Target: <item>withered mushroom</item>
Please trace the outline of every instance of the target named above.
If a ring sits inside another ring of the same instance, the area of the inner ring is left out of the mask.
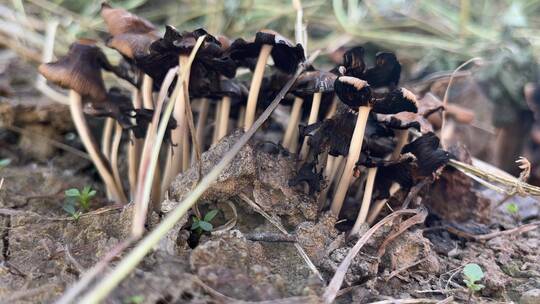
[[[127,200],[120,187],[114,179],[110,165],[100,152],[88,126],[83,111],[83,97],[88,98],[93,102],[106,102],[107,94],[101,73],[102,63],[105,56],[93,41],[83,40],[79,40],[71,45],[67,54],[56,62],[41,64],[38,71],[48,80],[64,88],[70,89],[70,110],[76,128],[86,149],[115,201],[126,204]]]
[[[247,42],[242,39],[238,39],[233,42],[225,55],[237,61],[244,61],[249,58],[258,58],[254,70],[249,92],[244,123],[244,130],[249,129],[254,122],[257,103],[259,92],[264,74],[265,66],[271,54],[276,68],[287,73],[293,73],[296,69],[298,64],[304,60],[304,52],[301,45],[294,46],[285,38],[276,32],[269,30],[262,30],[256,34],[254,42]]]
[[[414,99],[410,98],[410,92],[402,88],[394,89],[383,97],[379,98],[372,98],[371,90],[367,82],[358,78],[350,76],[341,76],[336,79],[334,86],[335,91],[339,98],[352,109],[358,111],[358,117],[349,149],[347,160],[342,177],[339,183],[333,200],[331,209],[334,215],[339,215],[352,175],[352,170],[356,161],[360,155],[365,128],[369,113],[372,109],[377,112],[387,114],[396,113],[404,111],[413,112],[417,112],[417,106]]]
[[[134,63],[135,58],[142,56],[148,53],[151,43],[159,38],[156,29],[152,23],[121,8],[113,8],[107,3],[103,1],[100,13],[107,27],[108,31],[111,36],[105,41],[107,46],[116,50],[130,63]],[[141,139],[136,138],[132,133],[131,138],[128,144],[128,162],[129,180],[133,193],[136,183],[139,159],[143,143]],[[153,108],[152,92],[153,80],[145,73],[142,77],[142,86],[133,90],[132,97],[133,108],[138,109],[142,108],[144,102],[144,107],[149,108]],[[103,141],[108,141],[105,136]]]
[[[303,99],[312,94],[311,110],[308,119],[308,125],[314,124],[317,120],[321,103],[323,93],[333,92],[336,75],[329,72],[317,71],[309,71],[302,74],[297,80],[294,87],[290,90],[297,96]],[[301,107],[295,109],[295,105],[293,103],[293,110],[291,113],[291,117],[287,129],[291,128],[291,123],[293,128],[297,126],[300,116]],[[308,153],[308,146],[305,138],[305,140],[300,151],[300,158],[305,160]],[[290,141],[296,139],[289,139],[288,144]],[[285,134],[287,136],[287,130]],[[286,136],[284,140],[285,143]]]

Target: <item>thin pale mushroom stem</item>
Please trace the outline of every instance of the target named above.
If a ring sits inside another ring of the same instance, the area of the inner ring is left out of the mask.
[[[290,151],[290,146],[292,141],[296,139],[293,138],[295,131],[298,127],[298,124],[300,120],[301,112],[303,101],[303,99],[297,96],[294,100],[289,120],[284,136],[282,143],[282,146],[286,149]]]
[[[154,108],[153,95],[152,97],[153,87],[153,79],[149,76],[146,74],[143,75],[142,90],[143,104],[144,108],[148,109],[152,109]]]
[[[110,189],[113,200],[119,203],[123,204],[127,203],[127,199],[117,185],[111,171],[110,165],[109,164],[100,152],[88,126],[87,122],[84,116],[82,101],[80,94],[73,90],[70,90],[69,99],[70,97],[70,109],[73,120],[78,133],[84,146],[92,160],[105,184]]]
[[[220,114],[217,137],[218,141],[222,138],[227,135],[228,131],[229,117],[231,106],[231,97],[229,96],[225,96],[222,98],[221,105]]]
[[[185,96],[185,100],[187,100],[185,109],[186,111],[187,129],[189,134],[186,137],[190,135],[194,147],[195,153],[195,160],[199,165],[199,171],[202,170],[201,157],[201,150],[199,147],[197,140],[195,127],[194,122],[193,114],[189,97],[189,93],[187,89],[188,87],[188,80],[185,78],[182,92]],[[200,179],[200,173],[199,176]],[[189,76],[189,71],[188,74]]]
[[[221,102],[218,102],[216,106],[214,120],[214,126],[212,139],[211,146],[214,146],[218,141],[218,126],[220,125],[220,121],[221,115],[220,116],[222,104]]]
[[[367,217],[370,206],[375,179],[377,171],[376,167],[368,169],[368,174],[363,195],[361,207],[355,223],[351,231],[351,235],[355,235],[359,233],[361,225],[366,222]],[[403,147],[407,143],[409,131],[405,130],[394,130],[397,140],[396,145],[390,156],[390,160],[395,160],[399,158]],[[391,187],[394,185],[392,183]]]
[[[167,74],[162,84],[152,121],[148,126],[147,134],[143,149],[139,168],[136,192],[134,203],[134,209],[131,235],[135,238],[141,237],[144,231],[144,225],[146,218],[150,197],[153,190],[154,179],[156,178],[155,172],[158,167],[158,160],[162,137],[158,144],[156,144],[156,138],[159,138],[159,133],[158,124],[163,124],[163,118],[155,114],[161,112],[162,104],[166,98],[167,92],[173,80],[178,68],[171,68]],[[171,99],[168,104],[172,104],[175,102]]]
[[[367,121],[371,108],[367,106],[361,106],[359,108],[357,121],[354,129],[344,170],[335,192],[331,207],[332,214],[338,217],[342,207],[353,173],[354,167],[360,155]]]
[[[264,74],[265,67],[272,50],[273,46],[271,45],[264,44],[261,48],[254,72],[248,96],[246,111],[246,114],[244,122],[244,131],[246,131],[252,126],[255,119],[256,110],[258,97],[262,81]]]
[[[374,204],[370,211],[366,222],[370,225],[372,225],[375,221],[385,205],[386,205],[389,199],[390,198],[384,198],[386,199],[377,200]],[[391,197],[401,189],[401,186],[397,183],[392,183],[390,188],[389,191],[389,197]]]
[[[141,155],[141,151],[143,143],[141,139],[136,138],[133,132],[130,132],[129,139],[127,146],[128,164],[128,177],[130,189],[130,195],[132,199],[134,198],[136,183],[137,185],[137,178],[138,166]],[[141,93],[139,89],[134,89],[132,93],[132,102],[134,109],[138,109],[142,108]],[[134,122],[135,118],[132,118],[132,122]]]
[[[356,235],[358,234],[363,223],[365,223],[368,213],[372,196],[374,184],[375,179],[377,171],[377,167],[373,167],[368,169],[367,177],[364,190],[360,211],[359,212],[355,223],[351,231],[351,235]]]
[[[105,121],[102,132],[101,145],[101,150],[104,157],[107,161],[110,161],[111,145],[111,141],[112,133],[114,125],[114,119],[112,118],[106,118]],[[106,194],[108,199],[112,199],[111,192],[108,186],[106,184]]]
[[[245,106],[241,106],[239,111],[237,124],[237,128],[242,128],[242,127],[244,123],[246,112],[246,108]]]
[[[143,104],[144,108],[149,109],[154,109],[153,86],[153,79],[148,75],[144,73],[142,84],[142,94]],[[155,178],[153,179],[152,194],[152,201],[160,201],[161,195],[160,176],[161,178],[161,168],[158,166],[154,172]],[[146,135],[144,146],[149,135],[148,132],[151,128],[152,121],[148,126],[147,134]],[[153,114],[159,118],[159,110]],[[144,147],[142,153],[144,152]],[[141,159],[143,156],[141,155]],[[151,120],[154,121],[154,119]]]
[[[184,200],[163,219],[159,225],[146,236],[141,241],[127,256],[122,259],[112,272],[105,276],[96,286],[83,296],[80,303],[87,304],[99,303],[125,278],[129,275],[138,264],[169,230],[173,228],[176,224],[197,201],[202,195],[217,179],[222,171],[231,163],[234,158],[265,121],[267,120],[283,98],[286,93],[291,87],[298,76],[305,69],[306,63],[298,68],[295,74],[287,83],[268,107],[254,123],[231,148],[215,166],[187,196]],[[309,63],[313,61],[318,52],[309,59]]]
[[[183,85],[178,77],[175,88],[170,101],[174,103],[173,117],[177,122],[177,127],[171,131],[171,136],[172,144],[168,150],[165,171],[162,181],[162,193],[166,192],[170,184],[178,173],[182,172],[183,168],[184,158],[187,157],[183,155],[190,146],[184,148],[185,144],[187,123],[186,122],[186,104],[185,95],[179,91]],[[179,55],[179,74],[190,72],[186,70],[185,55]],[[187,154],[189,158],[189,151]]]
[[[189,120],[193,121],[192,114],[190,107],[189,93],[183,93],[188,92],[190,69],[187,64],[188,56],[180,56],[179,60],[181,69],[185,69],[186,78],[182,87],[184,91],[179,91],[178,94],[182,95],[183,108],[184,114],[183,112],[184,123],[180,126],[183,133],[182,138],[182,171],[187,170],[190,166],[190,153],[189,128]]]
[[[170,99],[162,115],[155,115],[152,119],[152,128],[148,133],[152,135],[143,152],[143,158],[141,159],[135,204],[135,209],[132,230],[133,237],[140,238],[143,234],[151,191],[151,187],[154,177],[152,173],[156,168],[158,164],[158,157],[163,138],[168,125],[168,122],[176,104],[175,100]],[[198,51],[206,36],[199,37],[189,57],[186,66],[178,76],[177,82],[178,85],[172,95],[183,95],[179,93],[185,81],[189,77],[188,73]],[[162,85],[158,102],[156,106],[156,110],[159,114],[162,109],[164,101],[171,83],[180,68],[176,68],[170,69]]]
[[[324,176],[326,177],[327,183],[326,187],[321,193],[318,199],[319,208],[318,206],[318,212],[321,212],[325,207],[330,189],[335,181],[335,177],[340,170],[338,169],[343,166],[343,157],[341,156],[336,157],[329,154],[327,162],[327,165],[324,170]]]
[[[329,119],[333,117],[335,114],[337,110],[337,106],[339,102],[338,98],[339,97],[335,96],[329,109],[328,110],[327,115],[326,113],[325,119]]]
[[[310,125],[316,123],[318,117],[320,105],[322,97],[322,92],[318,92],[313,95],[313,99],[309,117],[308,120],[308,125]],[[300,154],[300,159],[305,161],[307,157],[309,152],[308,138],[307,135],[304,139],[301,149]]]
[[[209,109],[210,103],[208,99],[207,98],[203,98],[200,102],[199,107],[199,111],[196,129],[196,135],[198,144],[201,151],[204,149],[205,145],[204,140],[205,138],[206,124],[208,116]]]
[[[118,161],[120,142],[121,144],[122,131],[123,131],[121,126],[119,123],[115,123],[115,130],[111,147],[110,161],[112,169],[113,176],[118,186],[120,191],[124,194],[125,193],[123,188],[122,181],[119,170],[119,159]]]

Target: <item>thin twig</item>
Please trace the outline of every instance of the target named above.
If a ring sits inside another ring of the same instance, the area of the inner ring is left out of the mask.
[[[475,62],[483,60],[484,59],[480,57],[476,57],[468,60],[459,66],[455,69],[451,76],[447,87],[445,93],[443,100],[443,106],[446,107],[448,103],[448,99],[450,88],[452,87],[453,83],[456,73],[469,64],[473,62]],[[443,111],[442,116],[441,130],[441,134],[443,134],[444,126],[445,128],[446,118],[446,111]],[[443,138],[441,138],[441,144],[445,149],[446,147],[446,140]]]
[[[397,231],[396,231],[385,238],[378,250],[378,256],[379,258],[383,256],[385,252],[387,245],[401,234],[414,225],[419,224],[424,222],[428,214],[427,209],[421,208],[418,213],[399,224]]]
[[[61,298],[56,301],[55,304],[67,304],[72,303],[75,298],[93,281],[95,277],[105,270],[108,265],[114,258],[120,254],[136,240],[133,238],[128,238],[128,239],[118,244],[110,251],[97,263],[91,268],[83,274],[75,284],[68,288]]]
[[[344,279],[350,265],[355,257],[368,240],[376,231],[387,223],[391,221],[395,218],[402,215],[409,214],[418,214],[421,210],[411,209],[402,209],[404,210],[399,210],[392,213],[380,221],[367,231],[357,242],[349,252],[339,266],[331,281],[327,287],[323,295],[323,299],[324,303],[328,304],[332,303],[335,299]]]
[[[422,258],[410,264],[404,266],[398,269],[391,272],[385,279],[385,281],[388,281],[394,277],[402,272],[419,264],[424,262],[426,259],[427,258]]]
[[[491,233],[479,235],[472,234],[462,231],[461,231],[449,226],[445,227],[449,232],[463,238],[470,239],[478,241],[482,240],[483,241],[491,239],[499,236],[517,234],[525,233],[534,230],[540,226],[540,222],[531,223],[527,224],[521,226],[506,230],[493,232]]]
[[[290,236],[291,234],[276,220],[270,215],[266,212],[256,203],[251,200],[248,196],[243,193],[240,193],[239,196],[242,200],[249,204],[255,211],[263,216],[279,230],[284,234]],[[299,244],[295,242],[294,245],[298,251],[300,255],[304,260],[313,273],[322,281],[324,281],[322,276],[305,251]]]

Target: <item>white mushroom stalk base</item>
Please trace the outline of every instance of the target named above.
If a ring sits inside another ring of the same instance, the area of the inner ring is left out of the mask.
[[[332,202],[331,209],[332,214],[338,217],[346,195],[353,174],[353,170],[360,155],[367,121],[371,108],[369,107],[359,107],[358,117],[352,137],[346,162],[342,176],[335,191],[334,197]]]
[[[282,143],[282,146],[286,149],[290,151],[291,142],[298,139],[293,136],[294,135],[299,123],[303,101],[303,99],[297,96],[294,100],[289,120],[284,136]]]
[[[262,81],[264,74],[265,67],[268,59],[271,53],[273,46],[264,44],[261,48],[254,72],[248,96],[246,111],[246,114],[244,122],[244,131],[246,131],[254,124],[258,97]]]
[[[111,192],[112,199],[117,202],[123,204],[127,203],[127,199],[116,183],[112,173],[111,167],[99,150],[98,150],[96,142],[92,135],[84,116],[81,95],[70,89],[69,99],[70,97],[70,110],[75,126],[83,144],[105,184],[107,185]]]

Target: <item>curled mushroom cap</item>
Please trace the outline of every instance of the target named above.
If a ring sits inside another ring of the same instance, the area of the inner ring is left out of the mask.
[[[376,65],[366,70],[361,78],[367,81],[372,87],[377,88],[386,86],[391,87],[397,86],[399,82],[401,70],[401,65],[397,59],[394,53],[388,52],[380,52],[376,54]]]
[[[411,112],[416,113],[418,110],[418,102],[415,95],[407,89],[403,88],[398,88],[393,90],[388,93],[382,98],[373,100],[372,111],[376,113],[387,114],[393,114],[401,112]]]
[[[450,154],[446,151],[439,148],[440,142],[439,138],[434,133],[430,132],[421,136],[403,147],[402,153],[412,153],[417,159],[416,163],[419,169],[420,174],[424,176],[429,176],[440,168],[445,166],[448,162],[450,158]]]
[[[112,8],[107,2],[103,2],[101,6],[101,15],[105,22],[107,27],[110,34],[114,36],[130,32],[131,33],[145,33],[157,31],[154,25],[147,20],[139,17],[121,8]]]
[[[172,26],[167,25],[164,37],[157,40],[151,44],[149,54],[137,57],[135,63],[140,69],[153,78],[155,88],[159,87],[169,69],[178,65],[178,57],[182,55],[186,56],[190,54],[198,38],[205,35],[204,41],[192,66],[191,79],[198,80],[192,82],[195,86],[197,81],[205,79],[210,79],[215,82],[219,75],[223,75],[230,78],[235,76],[236,70],[236,65],[234,61],[220,58],[223,50],[219,41],[203,29],[197,29],[191,32],[179,32]],[[200,87],[205,87],[201,83]]]
[[[85,104],[83,109],[86,114],[96,117],[110,117],[115,119],[124,129],[128,129],[133,126],[131,119],[134,111],[131,98],[128,92],[125,92],[118,88],[112,87],[107,93],[107,97],[106,101],[100,102],[90,102]]]
[[[152,42],[159,38],[155,27],[149,21],[139,17],[121,8],[112,8],[108,3],[103,3],[101,9],[101,15],[105,22],[108,30],[111,36],[107,41],[107,46],[115,49],[126,58],[132,60],[136,57],[147,53]]]
[[[136,124],[131,126],[130,128],[136,138],[144,138],[146,135],[149,123],[152,121],[154,110],[150,109],[140,108],[142,109],[134,109],[135,114],[134,117],[136,121]],[[172,143],[171,135],[171,131],[177,127],[177,123],[174,117],[170,117],[168,122],[164,136],[164,141],[167,143]]]
[[[262,30],[257,32],[254,42],[249,42],[241,38],[235,40],[223,55],[230,58],[238,63],[238,65],[253,68],[254,66],[254,61],[258,56],[263,45],[272,45],[273,47],[271,53],[275,67],[283,72],[291,74],[295,71],[299,63],[305,61],[304,51],[302,46],[298,44],[295,46],[283,36],[276,32],[271,30]]]
[[[350,76],[340,76],[335,79],[334,85],[334,90],[339,99],[346,104],[351,108],[355,110],[362,106],[369,106],[372,96],[371,88],[367,82],[358,78]]]
[[[301,74],[297,79],[294,85],[291,89],[292,93],[297,96],[301,97],[305,97],[311,95],[315,93],[323,93],[330,92],[334,91],[334,83],[337,77],[333,73],[321,71],[309,71]]]
[[[364,47],[358,46],[350,49],[344,53],[343,58],[343,66],[345,67],[346,71],[345,75],[360,78],[362,77],[366,66],[364,60]]]
[[[417,113],[409,112],[401,112],[394,114],[377,114],[376,116],[378,121],[383,124],[390,128],[395,129],[400,129],[404,130],[406,129],[413,128],[419,131],[424,134],[433,131],[433,128],[429,121],[421,115]]]
[[[88,97],[97,102],[106,100],[107,94],[101,72],[103,66],[106,58],[102,51],[95,45],[95,41],[89,40],[79,40],[70,46],[68,53],[63,57],[54,62],[39,65],[39,72],[48,80],[64,88],[70,89],[75,91],[84,97]]]

